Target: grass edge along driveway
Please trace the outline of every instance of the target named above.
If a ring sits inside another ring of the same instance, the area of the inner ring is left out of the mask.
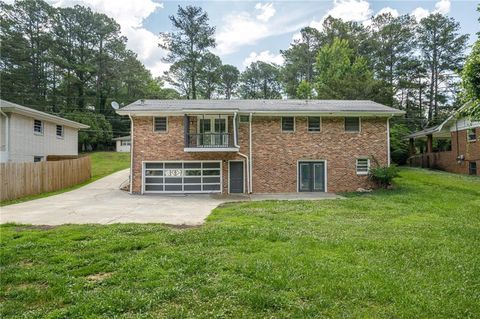
[[[93,152],[91,153],[84,153],[85,155],[90,156],[92,168],[92,177],[88,180],[84,182],[67,188],[61,189],[56,191],[27,196],[11,200],[3,201],[0,202],[0,207],[46,197],[59,194],[76,189],[93,182],[103,177],[107,176],[123,169],[129,168],[130,164],[130,153],[122,152]]]
[[[18,225],[5,225],[1,227],[0,269],[1,273],[0,314],[1,318],[18,317],[82,318],[87,317],[164,318],[316,318],[320,317],[339,318],[351,317],[374,318],[478,318],[480,311],[480,179],[417,169],[403,169],[394,190],[352,196],[344,200],[230,203],[215,209],[204,226],[196,228],[174,228],[156,224],[136,225],[31,227]]]

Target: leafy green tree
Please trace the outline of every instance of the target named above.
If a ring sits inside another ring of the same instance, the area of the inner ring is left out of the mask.
[[[280,71],[278,66],[261,61],[257,61],[250,64],[241,75],[241,80],[240,93],[243,99],[276,99],[281,98],[281,94]]]
[[[88,129],[79,131],[79,146],[82,151],[89,150],[96,150],[99,145],[104,145],[110,143],[112,138],[112,128],[111,124],[107,120],[104,115],[91,112],[73,111],[75,112],[67,113],[63,114],[63,117],[78,122],[91,126]]]
[[[313,89],[309,82],[305,80],[302,80],[298,86],[297,88],[296,95],[298,98],[307,100],[312,98],[313,96]]]
[[[326,45],[321,48],[317,56],[316,69],[318,73],[314,85],[319,99],[368,99],[375,95],[375,84],[372,71],[369,69],[367,61],[364,57],[356,55],[353,49],[351,49],[347,40],[335,39],[331,45]]]
[[[169,17],[176,32],[161,33],[161,41],[159,46],[169,51],[166,61],[171,63],[175,63],[174,73],[181,73],[187,75],[190,83],[187,98],[197,99],[197,91],[198,75],[202,70],[201,59],[207,52],[209,48],[215,47],[215,40],[213,36],[215,31],[214,27],[209,26],[207,13],[200,7],[190,6],[183,7],[178,6],[177,16],[171,16]],[[184,70],[178,70],[181,66]]]
[[[234,66],[229,64],[220,66],[220,74],[219,93],[225,96],[226,99],[230,99],[238,85],[240,74],[239,70]]]
[[[405,164],[409,156],[409,142],[407,136],[412,132],[406,124],[396,123],[390,127],[390,145],[391,157],[392,161],[397,164],[401,165]]]
[[[421,52],[421,59],[428,73],[428,122],[440,121],[440,107],[444,106],[448,102],[449,94],[455,86],[457,81],[453,74],[460,72],[464,59],[464,52],[469,35],[459,35],[460,24],[453,19],[437,13],[429,16],[421,20],[418,29],[418,38],[419,48]]]
[[[208,99],[212,99],[212,94],[216,91],[220,84],[221,80],[221,68],[222,64],[221,59],[217,56],[209,52],[208,52],[201,58],[200,63],[202,67],[200,71],[198,76],[199,84],[198,88],[200,93],[203,98]]]

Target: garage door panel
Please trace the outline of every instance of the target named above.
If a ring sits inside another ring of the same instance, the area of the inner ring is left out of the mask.
[[[221,180],[222,182],[221,162],[211,162],[200,161],[196,162],[148,162],[144,163],[144,192],[209,192],[221,192]]]

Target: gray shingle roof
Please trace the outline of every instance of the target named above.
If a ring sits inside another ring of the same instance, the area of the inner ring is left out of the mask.
[[[149,112],[177,112],[198,110],[221,111],[232,110],[240,112],[313,112],[328,113],[332,112],[359,113],[373,113],[399,115],[404,114],[404,112],[372,101],[364,100],[291,100],[285,100],[143,100],[139,100],[128,105],[117,111],[120,114],[124,115],[132,112],[136,113]]]

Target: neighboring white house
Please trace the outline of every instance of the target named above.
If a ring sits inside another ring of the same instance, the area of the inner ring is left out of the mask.
[[[116,151],[119,152],[130,152],[131,138],[131,136],[124,136],[122,137],[118,137],[113,139],[115,142],[116,140]]]
[[[48,155],[59,155],[66,156],[78,155],[78,130],[89,128],[89,126],[23,106],[0,99],[0,162],[31,162],[44,161]]]

